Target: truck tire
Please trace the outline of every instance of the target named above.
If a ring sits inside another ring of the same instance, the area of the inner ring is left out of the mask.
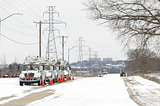
[[[42,84],[41,77],[38,83],[38,86],[41,86],[42,85],[41,82]]]
[[[46,85],[46,76],[44,80],[44,85]]]
[[[23,86],[23,83],[21,82],[19,82],[20,86]]]
[[[31,83],[25,83],[25,85],[31,85]]]

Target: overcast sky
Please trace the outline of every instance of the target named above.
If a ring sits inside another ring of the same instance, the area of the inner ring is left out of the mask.
[[[2,36],[0,38],[0,54],[1,60],[3,55],[5,55],[8,64],[14,62],[16,58],[17,63],[23,63],[25,57],[29,55],[34,55],[35,56],[39,55],[38,41],[39,39],[39,26],[34,23],[35,22],[44,21],[49,19],[49,14],[42,14],[48,10],[47,6],[56,6],[55,9],[59,14],[59,18],[56,14],[54,17],[56,19],[67,23],[66,28],[63,24],[54,26],[60,30],[60,35],[54,35],[57,36],[68,36],[65,45],[65,60],[69,59],[68,58],[68,49],[79,44],[75,42],[81,37],[82,37],[85,42],[82,44],[89,46],[94,51],[98,51],[98,58],[107,58],[109,57],[115,60],[126,60],[125,54],[122,50],[122,46],[115,40],[115,36],[108,27],[98,26],[99,22],[97,21],[92,21],[87,18],[87,12],[83,11],[84,5],[81,3],[88,0],[0,0],[0,18],[3,19],[10,15],[14,13],[21,13],[24,15],[15,15],[1,22],[1,34],[15,41],[28,44],[38,43],[34,45],[27,45],[16,43],[10,40],[9,40]],[[47,44],[48,32],[46,31],[42,32],[42,56],[45,57]],[[78,48],[75,48],[70,51],[70,62],[74,62],[78,60]],[[58,53],[58,57],[61,58],[61,46],[60,39],[56,38],[57,49]],[[89,54],[88,48],[84,47],[84,55],[83,59],[86,60],[88,59],[88,52]],[[45,24],[41,26],[43,31],[45,29],[49,26]]]

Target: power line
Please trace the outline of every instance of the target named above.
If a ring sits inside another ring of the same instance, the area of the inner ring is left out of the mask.
[[[38,16],[42,18],[44,18],[40,16],[34,11],[24,2],[22,1],[24,0],[21,0],[24,5],[26,6],[34,13]]]
[[[20,9],[16,7],[18,6],[13,6],[13,5],[9,3],[4,0],[3,0],[5,3],[18,10],[21,10]],[[33,16],[32,14],[26,12],[22,10],[20,11],[22,11],[27,14],[31,16]],[[35,15],[34,16],[39,17],[40,16]],[[18,4],[17,1],[16,4]]]
[[[42,11],[43,13],[43,10],[42,10],[35,5],[31,2],[28,0],[29,4],[30,3],[37,8],[37,9]]]
[[[33,30],[36,30],[37,32],[37,30],[33,28],[22,22],[13,16],[16,20],[23,24],[29,28]],[[6,11],[6,10],[1,7],[0,8],[10,15],[10,13]]]
[[[68,34],[71,38],[73,42],[75,42],[68,30],[68,28],[66,26],[65,28],[63,27],[67,32]],[[59,16],[60,20],[62,19],[60,18]]]
[[[25,45],[34,45],[39,43],[40,42],[28,44],[26,43],[19,42],[9,38],[2,34],[1,34],[3,37],[7,39],[16,43],[22,44]]]
[[[2,26],[4,26],[8,29],[9,29],[22,34],[34,37],[39,37],[34,35],[33,35],[21,32],[14,29],[5,25]]]

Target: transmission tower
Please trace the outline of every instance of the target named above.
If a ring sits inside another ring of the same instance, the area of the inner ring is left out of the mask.
[[[57,24],[62,24],[66,23],[58,20],[55,20],[54,18],[54,14],[58,14],[59,16],[59,13],[58,12],[54,10],[55,6],[49,6],[47,11],[43,13],[45,14],[49,14],[49,19],[46,21],[49,25],[49,27],[45,29],[45,30],[49,31],[48,38],[47,48],[46,53],[46,57],[49,58],[58,60],[58,58],[56,44],[55,37],[56,39],[55,34],[54,32],[56,31],[60,32],[59,29],[55,28],[54,25]]]
[[[78,61],[82,61],[83,59],[82,46],[82,42],[85,40],[82,40],[82,37],[79,37],[78,44],[79,42],[78,46],[79,48],[78,52],[79,50]]]
[[[79,63],[80,69],[80,78],[81,76],[81,67],[83,58],[82,47],[82,42],[85,40],[82,40],[82,37],[79,37],[79,40],[77,40],[79,44],[78,45],[79,50],[78,48],[79,53],[78,58],[78,62],[81,62]]]

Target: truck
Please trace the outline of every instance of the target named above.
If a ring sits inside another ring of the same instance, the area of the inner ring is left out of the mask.
[[[71,80],[71,68],[68,63],[68,62],[63,60],[59,60],[56,65],[57,69],[58,76],[56,77],[63,79],[64,78],[68,78],[68,76]]]
[[[38,83],[39,87],[42,83],[43,80],[45,85],[46,84],[47,78],[47,74],[48,74],[46,70],[47,70],[46,67],[47,69],[46,61],[45,63],[44,58],[40,57],[36,56],[38,57],[32,56],[33,57],[29,56],[25,58],[22,68],[22,71],[20,75],[19,76],[19,82],[20,86],[23,86],[23,84],[28,85],[32,84],[33,83]]]
[[[28,85],[32,84],[33,83],[37,83],[40,87],[42,84],[42,80],[44,83],[44,85],[49,84],[49,81],[52,80],[53,82],[54,83],[58,81],[58,82],[63,79],[64,80],[69,77],[71,80],[71,68],[66,61],[62,61],[62,60],[57,61],[50,59],[45,58],[41,57],[29,56],[25,58],[22,68],[22,71],[20,75],[19,76],[19,82],[20,86],[23,86],[23,84]]]

